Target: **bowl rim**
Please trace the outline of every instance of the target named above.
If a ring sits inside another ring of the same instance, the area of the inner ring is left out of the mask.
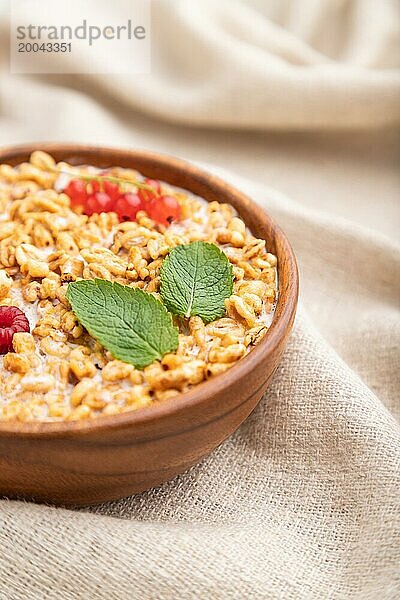
[[[132,160],[133,164],[136,159],[155,161],[167,168],[183,171],[193,179],[206,181],[209,187],[221,192],[222,196],[232,196],[241,203],[256,216],[257,220],[267,222],[274,232],[275,237],[279,238],[289,265],[288,273],[291,280],[286,287],[287,293],[286,298],[279,294],[273,320],[266,335],[250,352],[227,371],[195,385],[192,389],[156,404],[115,415],[107,415],[76,421],[32,421],[24,422],[0,421],[0,438],[9,436],[46,439],[59,436],[68,437],[84,436],[85,434],[126,428],[157,421],[160,418],[178,414],[189,407],[198,405],[208,398],[212,391],[219,393],[232,386],[234,382],[251,374],[255,366],[275,351],[294,319],[297,305],[299,282],[297,262],[292,248],[286,236],[267,211],[239,190],[222,179],[180,158],[147,150],[98,145],[89,145],[74,143],[42,142],[7,146],[0,146],[0,163],[27,155],[38,149],[49,153],[82,154],[106,154],[110,152]],[[186,185],[182,188],[190,191],[190,186]]]

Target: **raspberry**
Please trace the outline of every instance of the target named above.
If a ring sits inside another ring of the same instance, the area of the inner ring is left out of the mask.
[[[18,308],[14,306],[0,306],[0,354],[5,354],[13,350],[12,343],[14,334],[18,332],[30,332],[30,327],[29,322],[24,313]]]

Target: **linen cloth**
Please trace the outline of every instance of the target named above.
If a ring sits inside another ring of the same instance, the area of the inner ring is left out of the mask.
[[[192,3],[156,2],[153,14],[154,73],[133,81],[117,78],[15,77],[3,73],[0,91],[0,143],[51,139],[138,145],[194,158],[239,187],[273,214],[295,247],[301,274],[301,303],[294,331],[283,359],[264,399],[242,427],[207,459],[173,481],[132,498],[75,511],[0,499],[0,599],[165,599],[176,598],[393,599],[400,595],[400,520],[399,337],[400,246],[395,241],[399,229],[398,124],[398,33],[396,3],[362,1],[210,3]],[[289,129],[320,129],[319,134],[255,133],[194,129],[158,122],[139,111],[195,125]],[[179,27],[176,35],[170,35],[172,25]],[[392,131],[375,128],[391,124]]]

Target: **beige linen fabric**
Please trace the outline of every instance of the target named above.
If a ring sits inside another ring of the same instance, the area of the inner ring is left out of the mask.
[[[231,126],[236,128],[269,129],[352,129],[360,127],[372,127],[399,122],[398,97],[400,89],[400,76],[397,70],[399,51],[399,6],[396,0],[256,0],[153,0],[152,41],[152,76],[122,75],[92,77],[97,93],[163,118],[191,125]],[[112,4],[89,0],[84,4],[94,7],[83,14],[79,2],[70,3],[70,10],[82,19],[88,12],[95,24],[97,11],[117,11],[121,16],[121,22],[125,22],[131,0],[118,0]],[[69,53],[58,55],[61,73],[70,60]],[[81,56],[81,64],[87,64],[93,60],[93,55]],[[79,90],[84,77],[70,78]],[[43,10],[42,22],[48,24],[48,15]],[[45,61],[47,56],[39,54],[36,61]],[[37,12],[42,11],[38,2]],[[2,28],[7,31],[5,20]]]
[[[394,414],[399,370],[399,323],[396,305],[399,282],[400,250],[393,244],[359,236],[333,220],[327,223],[297,209],[279,195],[244,183],[240,186],[265,203],[286,227],[296,245],[301,265],[310,265],[313,277],[303,299],[315,314],[326,312],[328,334],[341,339],[344,331],[353,331],[363,342],[347,347],[343,337],[347,366],[320,335],[301,309],[290,344],[265,399],[237,433],[200,465],[157,490],[91,509],[91,514],[7,501],[0,502],[0,568],[4,598],[25,598],[28,590],[33,598],[306,598],[395,598],[399,592],[400,526],[398,495],[400,479],[400,427],[381,400],[384,395]],[[382,366],[367,370],[370,388],[355,374],[376,359]],[[392,336],[379,346],[375,359],[371,358],[381,328]],[[362,256],[364,263],[349,264],[349,254],[354,250],[356,261]],[[359,311],[362,298],[369,307]],[[368,301],[372,280],[374,290]]]
[[[192,158],[234,183],[270,211],[285,230],[297,251],[301,275],[301,306],[290,344],[264,400],[237,432],[203,462],[170,483],[132,498],[78,511],[0,500],[0,600],[63,600],[194,599],[394,599],[400,596],[400,513],[399,508],[400,452],[399,406],[400,272],[399,221],[398,62],[397,2],[333,1],[213,3],[203,2],[156,2],[153,29],[156,63],[152,76],[130,78],[62,77],[22,78],[3,73],[0,91],[0,140],[1,144],[48,139],[141,146]],[[216,131],[211,126],[320,129],[319,134]],[[159,122],[139,111],[177,121],[210,127],[195,129]],[[375,127],[391,123],[391,131]]]

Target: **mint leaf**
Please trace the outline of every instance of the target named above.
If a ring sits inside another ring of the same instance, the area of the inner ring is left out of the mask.
[[[68,284],[67,297],[77,318],[90,334],[100,342],[114,357],[141,369],[155,361],[161,359],[164,354],[175,351],[178,346],[178,329],[173,325],[171,316],[161,302],[152,295],[137,288],[130,287],[100,279],[93,280],[83,280]]]
[[[199,241],[175,247],[164,261],[161,270],[161,287],[160,292],[164,303],[172,313],[188,317],[194,315],[200,316],[206,322],[210,322],[224,315],[225,311],[224,300],[232,294],[233,284],[232,267],[224,253],[214,244]]]

